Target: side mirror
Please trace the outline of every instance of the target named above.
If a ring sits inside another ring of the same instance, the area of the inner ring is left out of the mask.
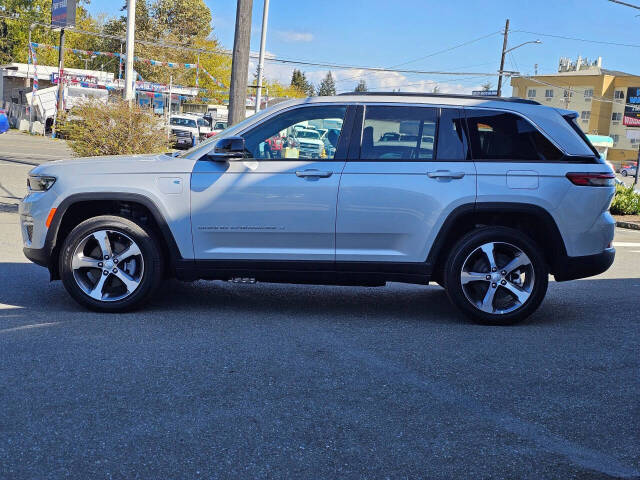
[[[214,150],[208,154],[208,158],[214,161],[228,161],[236,159],[241,159],[245,157],[245,141],[243,137],[237,136],[232,136],[221,139],[217,141],[214,147]]]

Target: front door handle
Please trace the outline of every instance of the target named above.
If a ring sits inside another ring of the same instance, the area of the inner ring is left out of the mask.
[[[300,171],[296,171],[296,176],[303,178],[304,177],[309,177],[326,178],[331,177],[333,172],[327,171],[321,171],[314,169],[307,169],[309,170]]]
[[[448,170],[436,170],[438,171],[428,172],[427,174],[429,178],[460,179],[465,176],[465,172],[452,172]]]

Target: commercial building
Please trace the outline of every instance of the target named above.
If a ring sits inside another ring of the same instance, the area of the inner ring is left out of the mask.
[[[608,136],[613,139],[613,144],[608,153],[608,160],[617,165],[637,160],[640,143],[640,76],[624,72],[604,69],[600,58],[593,62],[580,57],[574,62],[566,58],[560,59],[558,72],[553,74],[512,77],[513,96],[537,101],[544,105],[577,111],[580,116],[578,122],[585,134]]]

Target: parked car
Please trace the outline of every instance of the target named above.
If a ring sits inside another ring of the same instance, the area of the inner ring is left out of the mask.
[[[209,138],[216,135],[226,129],[228,124],[224,121],[216,121],[213,127],[212,131],[207,134],[206,137]]]
[[[0,109],[0,134],[4,133],[9,130],[10,127],[7,115],[5,110],[4,109]]]
[[[616,224],[607,210],[614,192],[614,175],[576,124],[577,113],[544,106],[528,100],[388,93],[298,99],[279,103],[243,121],[178,156],[144,155],[69,160],[42,164],[28,174],[28,193],[19,206],[25,256],[49,269],[51,279],[61,279],[68,293],[81,304],[96,311],[117,312],[138,307],[151,296],[164,278],[332,284],[343,285],[383,286],[388,282],[443,285],[453,305],[478,322],[502,325],[519,321],[534,313],[545,297],[550,273],[557,282],[592,276],[608,270],[614,259],[613,238]],[[267,140],[284,131],[296,131],[300,143],[314,140],[296,155],[273,160],[265,147]],[[334,154],[318,155],[322,142],[310,125],[342,125]],[[415,139],[401,138],[416,130]]]
[[[208,122],[202,117],[185,113],[184,115],[171,115],[169,122],[174,141],[174,146],[179,147],[192,147],[200,141],[205,139],[207,134],[211,132],[211,128]]]
[[[324,144],[320,137],[320,134],[317,130],[309,128],[296,128],[293,132],[293,144],[297,145],[300,157],[305,158],[320,158],[326,155]]]
[[[625,165],[627,166],[623,166],[620,170],[620,174],[624,177],[629,176],[635,176],[636,174],[636,168],[638,168],[634,165]]]

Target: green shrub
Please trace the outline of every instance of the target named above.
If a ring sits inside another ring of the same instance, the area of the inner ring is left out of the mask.
[[[114,102],[104,103],[96,101],[87,101],[75,107],[60,120],[58,128],[58,132],[67,139],[72,150],[79,156],[159,153],[169,150],[169,141],[161,118],[154,116],[151,110],[135,105],[130,106],[127,102],[120,100]]]
[[[623,215],[640,215],[640,193],[636,193],[633,186],[628,187],[617,185],[616,191],[610,210],[612,214]]]

